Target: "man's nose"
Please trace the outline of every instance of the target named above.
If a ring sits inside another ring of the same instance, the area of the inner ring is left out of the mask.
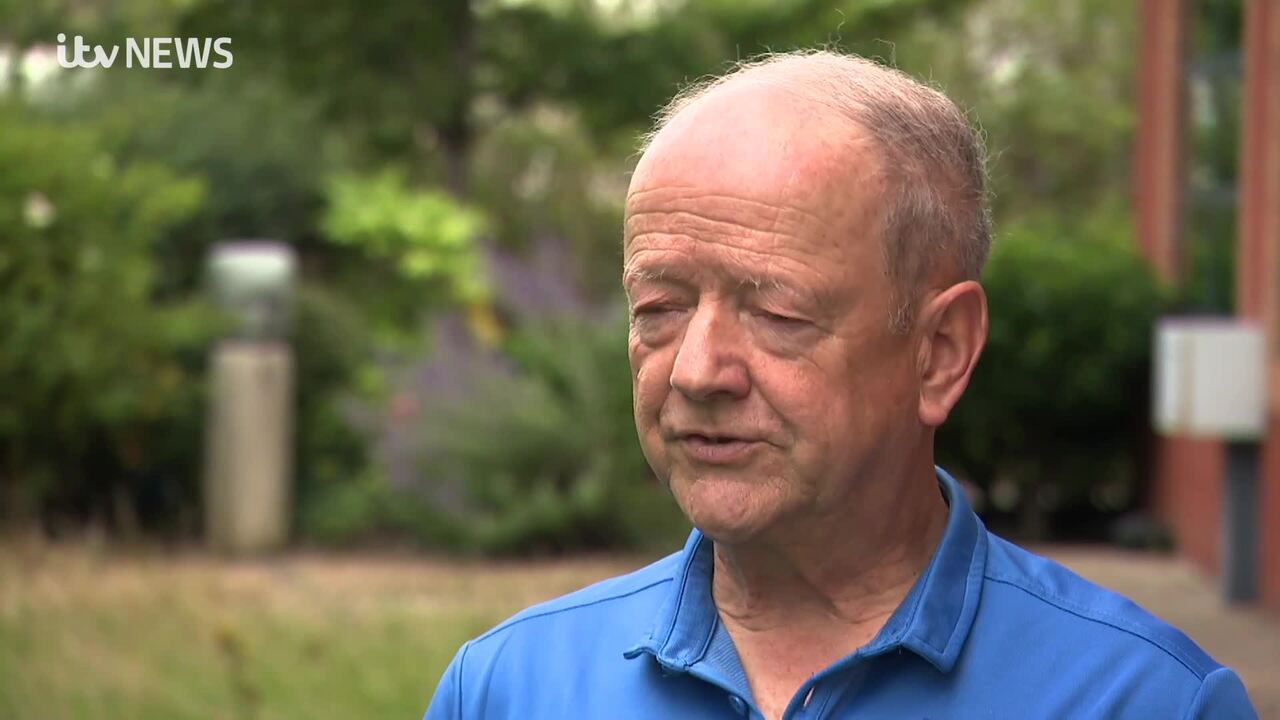
[[[742,354],[744,350],[736,320],[725,308],[709,304],[701,304],[695,311],[687,326],[675,359],[670,381],[673,388],[692,400],[708,401],[718,398],[744,398],[750,391],[750,379]]]

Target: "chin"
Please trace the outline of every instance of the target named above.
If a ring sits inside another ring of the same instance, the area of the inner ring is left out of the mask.
[[[695,527],[716,543],[736,544],[750,541],[769,529],[779,518],[784,501],[776,486],[738,479],[706,476],[693,479],[673,479],[671,489],[684,514]]]

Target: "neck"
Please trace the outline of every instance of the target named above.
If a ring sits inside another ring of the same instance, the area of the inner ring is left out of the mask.
[[[947,507],[938,490],[931,455],[924,464],[872,479],[859,486],[848,502],[822,515],[813,516],[747,542],[715,544],[712,592],[718,610],[731,633],[810,633],[856,628],[858,632],[840,634],[869,641],[901,602],[928,563],[946,525]]]

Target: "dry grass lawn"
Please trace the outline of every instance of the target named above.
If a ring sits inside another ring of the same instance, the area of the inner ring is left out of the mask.
[[[361,556],[293,553],[269,560],[231,561],[193,551],[107,550],[86,544],[60,545],[0,541],[0,720],[140,719],[321,720],[328,718],[419,718],[439,676],[461,642],[525,606],[644,564],[646,558],[603,558],[517,564],[471,563],[383,555]],[[1208,582],[1174,558],[1093,549],[1041,548],[1083,575],[1122,592],[1185,630],[1214,656],[1239,670],[1263,718],[1280,718],[1280,620],[1254,610],[1225,608]]]
[[[475,565],[404,558],[291,555],[276,560],[229,561],[194,553],[100,551],[86,546],[52,546],[12,542],[0,544],[0,718],[7,720],[59,720],[75,718],[281,720],[294,718],[420,718],[437,678],[462,642],[524,606],[636,566],[640,560],[580,560],[529,565]]]

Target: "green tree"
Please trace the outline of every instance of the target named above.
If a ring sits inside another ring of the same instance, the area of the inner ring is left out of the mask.
[[[214,323],[198,306],[185,303],[156,304],[151,295],[156,279],[150,248],[163,231],[190,215],[203,199],[203,185],[154,165],[122,165],[103,149],[92,130],[31,115],[20,106],[0,105],[0,165],[9,169],[0,180],[0,335],[6,339],[0,358],[0,471],[6,512],[29,516],[45,502],[80,487],[79,496],[99,499],[99,511],[114,500],[111,482],[155,459],[152,444],[166,439],[158,426],[189,413],[199,394],[183,355],[201,347]],[[89,466],[95,457],[122,470],[116,474]]]
[[[1136,39],[1135,10],[1128,4],[1097,0],[1063,3],[1050,0],[984,0],[945,20],[925,20],[912,27],[898,44],[894,56],[901,67],[938,85],[970,113],[972,120],[983,129],[989,149],[993,208],[997,230],[1024,217],[1054,215],[1066,219],[1099,212],[1109,215],[1129,192],[1128,164],[1133,126],[1133,82]]]
[[[621,204],[637,137],[655,110],[682,84],[763,51],[824,44],[881,58],[938,83],[972,110],[990,140],[998,237],[993,269],[993,313],[1010,312],[1025,321],[1018,294],[1030,282],[1019,274],[1095,258],[1096,246],[1123,244],[1123,216],[1114,199],[1126,195],[1134,27],[1131,7],[1101,0],[1057,4],[1048,0],[675,0],[628,2],[590,0],[278,1],[267,3],[167,0],[106,4],[0,0],[0,40],[21,48],[48,42],[61,30],[109,43],[127,35],[232,36],[235,65],[219,72],[69,73],[39,97],[8,84],[16,101],[43,108],[59,120],[25,118],[17,137],[49,145],[48,158],[6,143],[17,172],[5,201],[38,221],[67,201],[20,178],[97,167],[83,158],[114,157],[108,189],[81,178],[53,184],[59,191],[103,193],[101,228],[130,227],[119,267],[146,267],[146,282],[128,308],[104,300],[102,307],[157,318],[151,339],[120,347],[146,348],[152,367],[176,363],[189,381],[198,378],[189,343],[169,342],[162,321],[199,294],[203,262],[210,244],[229,237],[270,236],[288,240],[299,251],[304,281],[296,340],[299,346],[301,474],[334,484],[366,474],[367,439],[345,431],[340,399],[381,385],[378,368],[404,356],[425,312],[466,306],[512,362],[524,363],[517,338],[541,331],[512,316],[502,337],[481,299],[490,292],[476,238],[522,252],[556,238],[569,249],[562,266],[598,305],[616,294]],[[1034,444],[1001,446],[976,407],[958,433],[987,457],[1026,463]],[[75,443],[138,448],[121,453],[154,464],[180,450],[158,450],[152,433],[132,433],[145,443],[99,442],[101,423],[85,421],[63,426]],[[1020,362],[1018,331],[994,333],[988,357]],[[99,341],[112,323],[87,313],[62,327]],[[110,428],[147,425],[146,403],[125,403]],[[11,420],[25,447],[47,447],[50,435]],[[25,259],[11,277],[37,284],[41,266]],[[1088,246],[1042,257],[1027,249],[1039,243]],[[51,293],[31,315],[67,317]],[[132,191],[122,178],[129,174],[154,182],[156,192]],[[1041,385],[1053,386],[1066,365],[1037,368]],[[50,378],[81,377],[56,363],[45,368]],[[37,231],[9,224],[11,245]],[[199,198],[184,204],[173,193],[199,185]],[[94,387],[117,371],[103,370],[76,387]],[[1007,228],[1022,251],[1002,256]],[[121,363],[121,390],[132,387],[130,363]],[[105,467],[95,472],[118,484],[127,475]],[[193,338],[199,323],[173,321]],[[17,350],[3,362],[20,367]],[[158,203],[173,213],[144,211]]]

